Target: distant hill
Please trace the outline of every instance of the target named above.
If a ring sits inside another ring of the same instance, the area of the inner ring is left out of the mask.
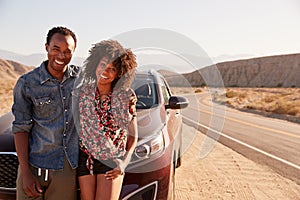
[[[33,66],[35,67],[40,65],[46,58],[46,54],[36,54],[24,55],[8,51],[4,50],[0,50],[0,59],[11,60],[21,63],[28,66]],[[76,65],[80,66],[83,64],[84,58],[78,57],[73,57],[70,63]]]
[[[206,66],[226,60],[226,61],[231,60],[235,60],[238,58],[244,58],[253,57],[253,55],[242,55],[244,54],[236,55],[223,55],[216,57],[209,58],[208,55],[202,55],[194,56],[196,55],[184,54],[178,55],[168,52],[170,53],[163,53],[159,54],[155,53],[149,54],[141,53],[137,54],[138,67],[142,69],[146,69],[159,67],[163,67],[167,70],[174,71],[178,73],[188,73]],[[46,59],[46,54],[37,53],[28,55],[25,55],[5,50],[0,50],[0,59],[11,60],[21,63],[28,66],[38,66],[42,61]],[[73,57],[70,63],[75,65],[82,66],[85,59],[86,58],[74,56]],[[187,61],[192,61],[195,66],[187,65]]]
[[[280,55],[247,59],[226,62],[218,63],[215,65],[211,65],[196,71],[189,73],[165,76],[171,86],[202,86],[206,85],[213,86],[221,86],[224,84],[225,87],[300,87],[300,54],[296,54]]]
[[[33,69],[34,67],[27,66],[14,61],[0,59],[0,73],[1,83],[2,81],[4,82],[7,80],[15,80],[20,76],[25,73]]]
[[[233,61],[223,62],[208,66],[192,72],[180,74],[166,70],[159,70],[166,78],[171,86],[218,86],[233,87],[300,87],[300,53],[296,54],[292,54],[271,56],[247,59]],[[32,69],[33,67],[18,63],[18,62],[0,59],[0,73],[1,83],[6,80],[11,79],[9,80],[15,79],[27,71]]]
[[[10,111],[13,100],[13,88],[18,78],[19,77],[23,74],[33,69],[34,69],[34,67],[30,67],[19,63],[14,61],[0,59],[0,98],[1,102],[0,107],[0,116]]]

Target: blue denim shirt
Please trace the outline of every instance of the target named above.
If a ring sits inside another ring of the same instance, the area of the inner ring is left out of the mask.
[[[20,132],[29,132],[29,161],[32,166],[39,168],[58,170],[63,169],[64,161],[65,155],[73,169],[78,166],[78,134],[75,127],[72,112],[72,93],[73,85],[79,71],[79,67],[69,65],[61,82],[50,75],[46,68],[47,60],[38,67],[19,78],[14,89],[14,103],[12,109],[15,119],[13,123],[13,133]]]

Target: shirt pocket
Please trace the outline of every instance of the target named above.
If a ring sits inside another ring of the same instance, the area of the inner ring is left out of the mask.
[[[34,99],[35,107],[35,113],[36,113],[38,117],[43,118],[47,118],[54,114],[57,109],[57,107],[53,97],[52,97],[46,96],[48,97],[39,97]]]

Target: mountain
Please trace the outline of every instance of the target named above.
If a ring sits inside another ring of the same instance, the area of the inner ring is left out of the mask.
[[[168,76],[166,78],[171,86],[202,86],[206,85],[210,86],[241,87],[300,87],[300,53],[296,54],[279,55],[232,61],[223,62],[208,66],[190,73],[180,74]]]
[[[218,63],[228,61],[232,61],[244,59],[248,59],[256,57],[258,57],[251,54],[239,54],[235,55],[223,54],[224,55],[215,56],[217,57],[212,57],[212,59],[214,63]]]
[[[9,80],[13,80],[15,81],[18,77],[27,72],[33,69],[34,67],[27,66],[14,61],[0,59],[0,77],[2,84],[5,82]]]
[[[171,63],[179,63],[175,60],[179,58],[176,54],[175,56],[149,55],[138,56],[138,62],[142,63],[145,68],[157,67],[166,78],[171,86],[207,86],[244,87],[300,87],[300,53],[295,54],[278,55],[246,59],[242,59],[233,61],[221,62],[216,64],[212,64],[209,58],[186,55],[184,55],[199,66],[195,66],[193,71],[186,73],[180,72],[176,67],[180,67],[181,71],[188,68],[189,62],[179,64],[181,65],[174,65]],[[11,66],[4,70],[1,65],[0,74],[1,79],[6,76],[12,78],[17,77],[16,72],[24,73],[17,65],[24,66],[38,66],[43,59],[41,54],[35,54],[28,56],[23,56],[10,52],[0,50],[0,56],[12,57],[21,60],[31,60],[38,59],[37,64],[31,65],[20,62],[1,60],[1,64],[8,62],[7,66]],[[82,62],[83,58],[74,58],[73,61]],[[165,64],[159,65],[163,60]]]
[[[40,65],[42,61],[44,61],[46,58],[46,54],[36,54],[24,55],[8,51],[4,50],[0,50],[0,59],[11,60],[21,63],[28,66],[33,66],[35,67]],[[80,66],[83,64],[84,58],[80,57],[73,57],[70,63],[76,65]]]
[[[35,67],[29,67],[14,61],[12,61],[0,59],[0,97],[1,101],[0,108],[0,115],[2,115],[10,111],[13,100],[13,87],[14,87],[18,77],[27,72],[33,69]]]
[[[138,53],[137,56],[138,67],[143,70],[146,70],[150,68],[154,68],[159,69],[163,68],[166,70],[172,71],[178,73],[185,73],[192,72],[203,67],[222,61],[227,60],[235,60],[239,58],[251,57],[251,55],[223,55],[211,58],[206,55],[197,55],[197,56],[189,54],[177,54],[170,52],[166,53],[148,53],[150,54],[142,53]],[[36,54],[24,55],[4,50],[0,50],[0,59],[13,60],[28,66],[39,66],[42,61],[46,59],[46,54]],[[73,57],[70,63],[75,65],[82,66],[85,59],[81,57]]]
[[[161,54],[156,53],[150,54],[141,53],[137,55],[138,69],[146,70],[152,68],[159,70],[162,70],[171,71],[175,73],[186,73],[194,71],[201,68],[212,64],[213,62],[210,58],[204,55],[199,55],[197,56],[189,54],[185,54],[165,53],[159,53]]]

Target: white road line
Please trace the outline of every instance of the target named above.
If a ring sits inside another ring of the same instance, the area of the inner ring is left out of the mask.
[[[299,170],[300,170],[300,166],[296,164],[290,162],[284,159],[283,159],[271,154],[264,151],[255,147],[245,143],[241,141],[227,135],[221,132],[215,130],[209,127],[199,123],[195,121],[184,116],[183,117],[183,118],[195,124],[212,131],[226,138],[236,142],[244,146],[256,151],[265,155],[276,160],[286,164]]]

